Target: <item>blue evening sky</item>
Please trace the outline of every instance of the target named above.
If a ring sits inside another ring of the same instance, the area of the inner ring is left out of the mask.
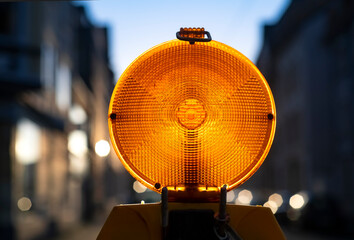
[[[76,2],[76,4],[84,5],[88,6],[88,14],[95,24],[102,25],[107,25],[110,29],[109,34],[112,68],[116,75],[116,80],[130,63],[143,52],[158,44],[175,38],[175,33],[182,27],[203,27],[211,33],[213,40],[222,42],[236,49],[255,62],[262,44],[263,32],[263,25],[275,23],[281,16],[290,2],[289,0],[225,0],[221,1],[213,0],[191,0],[187,1],[183,0],[144,0],[127,1],[117,0],[99,0],[95,1]]]

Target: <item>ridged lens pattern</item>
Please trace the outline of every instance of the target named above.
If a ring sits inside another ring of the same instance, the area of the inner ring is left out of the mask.
[[[157,46],[144,53],[133,62],[122,75],[113,91],[109,112],[109,125],[112,142],[119,158],[130,173],[148,187],[158,192],[164,187],[191,186],[220,187],[227,184],[229,190],[240,185],[252,175],[263,162],[268,152],[274,136],[275,126],[275,107],[273,98],[267,83],[256,67],[244,56],[232,48],[216,41],[191,44],[185,41],[173,40]],[[154,187],[157,182],[160,189]]]

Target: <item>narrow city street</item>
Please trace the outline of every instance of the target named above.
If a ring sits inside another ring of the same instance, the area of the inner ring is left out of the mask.
[[[131,240],[160,240],[164,238],[213,240],[231,226],[246,240],[354,240],[354,0],[311,0],[163,1],[56,1],[0,1],[0,240],[87,240],[100,238]]]
[[[83,239],[87,240],[96,239],[103,224],[96,223],[92,223],[90,224],[82,225],[64,232],[63,234],[52,239],[50,240],[83,240]]]
[[[82,225],[76,228],[72,229],[57,237],[50,240],[91,240],[96,239],[103,224],[98,222],[93,224]],[[283,229],[283,230],[287,240],[351,240],[351,238],[340,237],[336,236],[328,236],[311,233],[301,231],[292,229]]]

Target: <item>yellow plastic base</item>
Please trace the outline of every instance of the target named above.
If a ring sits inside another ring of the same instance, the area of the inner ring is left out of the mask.
[[[121,239],[128,240],[158,240],[162,239],[161,214],[161,203],[143,204],[121,205],[114,207],[101,230],[97,238],[99,240]],[[268,240],[278,240],[286,239],[274,216],[269,208],[258,206],[227,205],[227,212],[230,217],[229,225],[239,234],[242,239],[251,240]],[[169,210],[196,209],[211,209],[215,212],[218,212],[219,203],[168,203]]]

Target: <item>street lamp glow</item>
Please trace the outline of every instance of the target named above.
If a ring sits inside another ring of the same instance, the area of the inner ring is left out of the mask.
[[[102,140],[98,141],[95,145],[95,151],[98,156],[102,157],[106,157],[110,152],[110,147],[109,143],[105,140]]]

